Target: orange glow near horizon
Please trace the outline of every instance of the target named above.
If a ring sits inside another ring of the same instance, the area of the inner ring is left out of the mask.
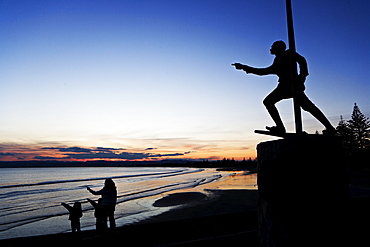
[[[141,149],[132,149],[130,150],[122,148],[108,148],[100,147],[96,148],[71,146],[45,147],[38,145],[33,146],[31,145],[3,145],[0,150],[0,161],[80,161],[84,162],[89,161],[148,161],[171,160],[171,159],[182,160],[211,160],[233,159],[239,161],[250,158],[254,159],[256,157],[255,150],[232,149],[230,146],[227,150],[217,150],[207,149],[203,150],[199,148],[195,151],[180,151],[180,149],[184,150],[184,148],[162,149],[153,148]]]

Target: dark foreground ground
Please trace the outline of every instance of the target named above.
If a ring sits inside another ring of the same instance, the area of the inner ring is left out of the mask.
[[[116,233],[110,233],[103,236],[97,236],[95,231],[89,231],[83,232],[78,237],[70,233],[4,240],[0,241],[1,247],[12,246],[121,246],[233,246],[258,247],[257,222],[257,212],[249,209],[249,211],[191,218],[185,219],[178,219],[162,221],[150,221],[139,224],[124,226],[117,229]],[[369,197],[359,197],[350,199],[348,230],[348,246],[370,246],[370,241],[369,237],[370,229],[370,201]],[[175,212],[169,212],[175,217]],[[193,207],[192,213],[196,213]]]
[[[94,231],[86,231],[77,236],[70,233],[10,239],[0,241],[0,247],[17,246],[64,246],[133,246],[137,247],[146,246],[231,246],[258,247],[257,222],[257,190],[231,189],[212,191],[212,197],[205,197],[201,192],[191,192],[175,193],[155,202],[159,206],[169,206],[183,203],[183,208],[172,210],[163,214],[140,223],[120,227],[114,232],[100,236]],[[343,237],[349,240],[342,246],[370,246],[370,176],[361,176],[351,180],[348,209],[338,216],[348,223],[345,231],[347,236]],[[311,229],[314,235],[315,229]],[[321,246],[319,242],[316,246]]]
[[[78,237],[71,234],[61,234],[5,240],[1,241],[1,246],[99,246],[204,246],[208,246],[213,245],[218,246],[225,244],[225,246],[257,246],[257,238],[256,227],[252,224],[248,228],[243,222],[249,219],[255,221],[256,214],[252,213],[239,213],[235,214],[231,214],[173,221],[169,221],[157,223],[150,223],[120,227],[115,234],[108,234],[105,236],[97,236],[92,232],[84,232]]]

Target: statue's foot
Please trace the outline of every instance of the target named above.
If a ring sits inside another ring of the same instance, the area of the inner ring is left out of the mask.
[[[266,129],[270,131],[271,133],[280,134],[285,134],[286,132],[286,131],[284,127],[272,126],[273,127],[266,126]]]

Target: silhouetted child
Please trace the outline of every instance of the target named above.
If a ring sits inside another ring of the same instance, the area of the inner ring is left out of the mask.
[[[80,229],[80,219],[82,216],[82,210],[81,203],[79,202],[75,202],[73,206],[74,207],[69,206],[68,204],[64,203],[60,204],[63,205],[69,212],[69,220],[71,221],[71,225],[72,231],[74,234],[76,231],[78,232],[82,231]]]
[[[107,229],[106,212],[105,212],[103,207],[102,206],[102,198],[99,198],[97,204],[96,202],[92,200],[87,198],[87,199],[95,209],[94,215],[96,219],[96,230],[101,233],[102,232]]]

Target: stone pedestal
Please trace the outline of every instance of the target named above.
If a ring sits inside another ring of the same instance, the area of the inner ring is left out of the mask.
[[[307,135],[307,136],[264,142],[257,145],[258,163],[259,221],[259,229],[260,247],[274,246],[278,247],[297,246],[334,246],[338,244],[345,246],[345,237],[348,194],[348,185],[346,167],[346,160],[339,140],[333,137],[327,137],[319,135]]]

